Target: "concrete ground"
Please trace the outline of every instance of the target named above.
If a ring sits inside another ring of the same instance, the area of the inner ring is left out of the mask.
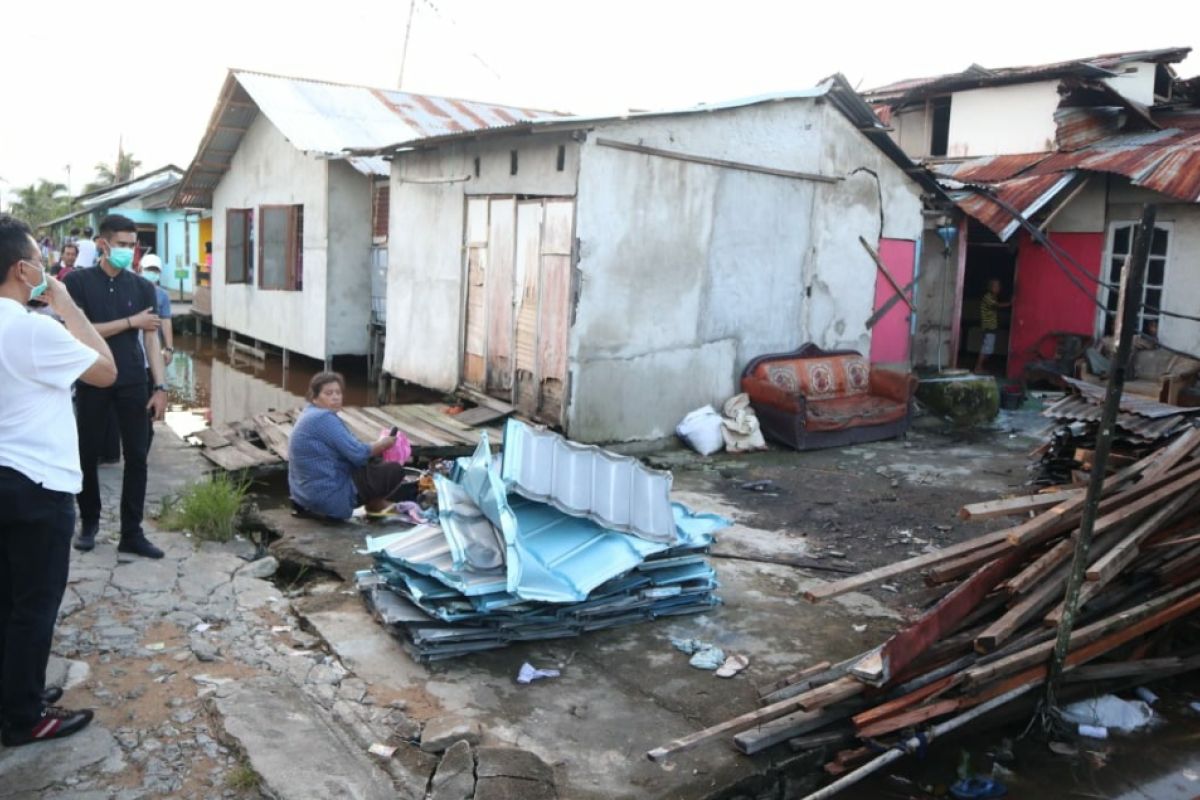
[[[151,533],[169,554],[162,562],[117,563],[111,541],[89,554],[73,554],[72,575],[55,646],[57,679],[68,681],[67,705],[98,707],[97,723],[74,739],[0,752],[0,800],[18,797],[151,798],[313,797],[499,798],[773,798],[791,796],[815,779],[812,762],[778,748],[745,758],[721,738],[661,766],[645,759],[647,749],[757,707],[758,689],[819,660],[838,660],[874,647],[896,627],[920,596],[903,585],[813,606],[799,598],[806,584],[905,555],[981,530],[954,523],[952,514],[962,502],[1003,494],[1021,483],[1027,442],[1002,431],[969,439],[941,431],[915,432],[906,440],[807,454],[780,451],[707,460],[676,450],[652,458],[675,468],[675,496],[696,510],[722,513],[735,521],[713,550],[724,604],[709,613],[513,648],[428,666],[416,664],[370,616],[347,580],[368,561],[356,553],[365,530],[357,525],[322,526],[269,510],[263,519],[282,534],[270,558],[249,563],[250,542],[198,546],[180,533]],[[206,471],[198,455],[163,428],[152,455],[149,509]],[[687,657],[670,646],[671,637],[701,638],[750,658],[748,670],[728,681],[689,666]],[[521,686],[514,678],[523,662],[561,669],[561,677]],[[116,509],[120,469],[104,468],[105,509]],[[769,562],[780,557],[811,557],[814,570]],[[742,489],[749,479],[773,481],[764,492]]]

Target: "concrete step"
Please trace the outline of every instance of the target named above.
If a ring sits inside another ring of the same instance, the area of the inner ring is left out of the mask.
[[[221,686],[212,701],[224,731],[244,752],[251,767],[257,772],[268,795],[283,800],[392,800],[398,795],[391,781],[329,716],[301,690],[284,678],[262,678]]]

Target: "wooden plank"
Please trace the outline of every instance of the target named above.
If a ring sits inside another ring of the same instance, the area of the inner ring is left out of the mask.
[[[815,703],[815,698],[827,699],[832,695],[822,687],[741,715],[675,740],[648,752],[647,757],[653,761],[661,761],[673,754],[690,750],[721,735],[736,733],[753,726],[773,720],[798,709],[814,710],[805,706]],[[860,682],[849,679],[841,679],[857,686],[856,693],[862,692],[865,687]],[[855,695],[840,691],[844,700]],[[847,685],[844,689],[854,689]]]
[[[1074,547],[1074,536],[1067,538],[1053,546],[1048,551],[1028,565],[1019,573],[1006,582],[1004,588],[1007,593],[1014,596],[1024,594],[1040,584],[1048,575],[1052,573],[1071,557]]]
[[[925,686],[894,699],[876,706],[853,717],[852,721],[856,728],[860,730],[881,720],[895,715],[920,703],[930,698],[935,697],[962,682],[961,673],[946,676]]]
[[[479,406],[489,407],[507,414],[511,414],[516,410],[514,406],[499,399],[483,393],[469,387],[460,387],[456,393]]]
[[[1181,538],[1169,540],[1159,541],[1152,544],[1148,545],[1146,549],[1160,549],[1200,543],[1200,535],[1192,535]]]
[[[896,294],[907,305],[911,312],[916,313],[916,309],[914,304],[878,254],[871,246],[864,237],[860,235],[859,240],[862,246],[872,258],[877,268],[891,286]]]
[[[845,728],[841,729],[795,737],[787,740],[789,748],[794,752],[801,752],[815,749],[821,747],[837,746],[850,741],[855,737],[852,729]]]
[[[937,701],[878,721],[858,729],[859,738],[873,738],[917,725],[932,719],[952,713],[963,706],[963,698]]]
[[[1088,581],[1105,585],[1136,558],[1142,542],[1159,529],[1172,521],[1174,517],[1189,506],[1200,491],[1200,486],[1192,485],[1170,500],[1102,556],[1087,567],[1085,574]],[[1191,477],[1193,485],[1200,481],[1200,472]]]
[[[269,451],[284,461],[288,461],[291,423],[287,423],[289,433],[285,433],[283,427],[273,421],[265,414],[259,414],[252,418],[257,432]]]
[[[925,582],[929,585],[936,585],[955,580],[969,574],[981,566],[1010,550],[1011,546],[1005,541],[962,556],[956,559],[933,567],[925,576]]]
[[[1049,576],[1042,579],[1036,588],[1012,606],[1008,611],[979,634],[974,641],[976,651],[980,653],[992,652],[1001,644],[1010,639],[1020,627],[1041,613],[1055,601],[1063,592],[1070,570],[1070,565],[1065,563]]]
[[[511,412],[498,411],[492,408],[481,406],[477,406],[456,415],[457,420],[462,424],[473,427],[486,424],[509,416]]]
[[[1070,641],[1070,647],[1080,647],[1095,641],[1112,632],[1133,624],[1168,607],[1177,600],[1200,588],[1200,581],[1194,581],[1186,585],[1156,597],[1142,604],[1110,616],[1090,625],[1078,629],[1073,632]],[[987,682],[1045,660],[1052,654],[1055,642],[1051,640],[1043,642],[987,664],[968,669],[965,674],[966,682],[971,685]],[[1194,599],[1200,600],[1200,593]]]
[[[389,430],[393,427],[397,427],[405,433],[413,447],[421,447],[431,445],[441,445],[441,439],[430,439],[420,431],[409,429],[413,426],[406,420],[401,420],[379,408],[365,407],[359,409],[363,416],[377,423],[381,429]]]
[[[597,145],[663,158],[689,162],[711,166],[803,180],[827,183],[836,183],[843,178],[788,170],[721,159],[650,147],[643,145],[598,137],[595,141]]]
[[[861,700],[850,706],[839,705],[813,712],[802,711],[787,715],[736,734],[733,738],[734,746],[744,754],[751,755],[779,743],[803,734],[820,729],[844,719],[856,709],[866,704]]]
[[[1193,453],[1200,445],[1200,428],[1193,428],[1178,437],[1166,447],[1156,451],[1157,459],[1144,473],[1144,479],[1151,479],[1159,477],[1164,474]]]
[[[946,634],[953,631],[961,621],[967,617],[1000,582],[1010,575],[1026,556],[1026,549],[1014,549],[1006,555],[998,558],[980,568],[917,621],[892,637],[880,648],[885,671],[881,679],[885,682],[903,670]]]
[[[434,428],[412,414],[409,407],[401,406],[386,406],[383,410],[387,417],[393,420],[393,424],[405,431],[412,441],[420,440],[422,446],[427,445],[441,447],[459,444],[458,438],[438,429]]]
[[[212,450],[230,446],[231,442],[224,436],[211,428],[207,428],[191,434],[200,442],[202,447]]]
[[[781,689],[809,678],[830,669],[832,665],[830,661],[821,661],[804,669],[794,673],[776,682],[773,689]]]
[[[1058,491],[1034,494],[964,505],[959,512],[959,518],[966,520],[982,520],[1011,515],[1022,515],[1031,511],[1036,511],[1051,507],[1059,503],[1081,495],[1086,491],[1083,489],[1069,489]]]
[[[411,416],[424,422],[430,427],[443,432],[459,441],[471,441],[473,436],[477,442],[478,431],[457,421],[454,416],[444,413],[444,406],[422,405],[410,405],[406,409]]]

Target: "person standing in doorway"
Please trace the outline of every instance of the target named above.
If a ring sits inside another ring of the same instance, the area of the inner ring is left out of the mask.
[[[164,553],[147,539],[142,528],[147,474],[148,437],[147,413],[161,421],[166,407],[166,388],[163,382],[163,360],[158,336],[159,318],[155,312],[157,300],[153,285],[130,270],[137,241],[135,222],[121,215],[110,215],[102,221],[96,243],[99,255],[99,269],[75,271],[65,283],[69,292],[112,349],[119,375],[112,387],[98,388],[80,384],[77,389],[76,404],[83,486],[78,498],[82,529],[74,547],[85,552],[94,548],[100,522],[101,502],[97,470],[109,413],[115,408],[122,445],[124,462],[120,510],[120,540],[117,552],[159,559]],[[148,394],[146,375],[147,365],[154,379],[153,393]]]
[[[73,496],[81,487],[77,434],[71,419],[71,386],[77,381],[96,388],[111,385],[118,375],[110,349],[59,281],[49,275],[27,224],[0,213],[0,744],[12,747],[69,736],[87,727],[94,712],[56,707],[63,690],[44,686],[57,613],[67,584],[70,546],[75,514]],[[41,298],[63,322],[26,311],[27,303]]]
[[[988,285],[988,289],[981,301],[980,308],[982,335],[982,341],[974,372],[978,374],[983,374],[988,358],[995,353],[997,333],[999,326],[999,309],[1011,307],[1011,301],[1005,302],[1000,302],[1001,282],[996,279],[991,279]]]
[[[83,236],[76,241],[78,248],[78,256],[76,260],[76,268],[87,268],[96,266],[97,252],[96,244],[93,239],[93,229],[90,227],[86,227],[83,232]]]

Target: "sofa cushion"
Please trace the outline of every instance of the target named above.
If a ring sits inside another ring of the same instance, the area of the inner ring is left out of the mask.
[[[870,364],[864,357],[856,355],[816,358],[791,359],[767,362],[760,365],[755,371],[757,375],[786,392],[802,395],[811,401],[848,396],[864,395],[868,392],[870,380]]]
[[[907,404],[885,398],[863,394],[823,400],[810,401],[807,406],[806,428],[810,431],[827,431],[840,430],[852,427],[885,424],[903,419],[907,413]]]

